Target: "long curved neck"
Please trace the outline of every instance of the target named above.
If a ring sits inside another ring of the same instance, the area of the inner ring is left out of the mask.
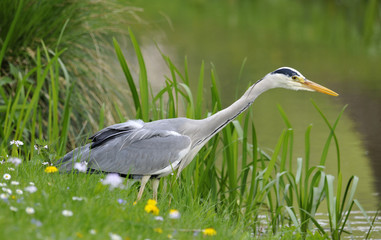
[[[208,140],[220,131],[229,123],[234,120],[234,119],[248,108],[255,100],[259,95],[270,88],[265,81],[260,80],[249,88],[243,95],[243,96],[231,105],[226,108],[203,120],[204,122],[202,132],[205,135],[195,144],[197,145],[201,144],[205,144]]]

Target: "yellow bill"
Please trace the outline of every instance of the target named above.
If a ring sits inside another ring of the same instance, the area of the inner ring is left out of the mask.
[[[303,83],[302,83],[305,87],[318,92],[334,96],[338,96],[339,94],[323,86],[313,82],[305,79]]]

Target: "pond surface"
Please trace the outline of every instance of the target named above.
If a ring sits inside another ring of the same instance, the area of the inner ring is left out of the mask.
[[[278,67],[289,66],[297,69],[308,78],[339,93],[339,97],[307,92],[291,92],[287,90],[278,89],[267,92],[257,99],[253,106],[253,113],[259,146],[263,149],[271,151],[285,126],[278,110],[278,104],[284,109],[294,129],[295,136],[294,157],[304,157],[304,134],[307,127],[312,123],[311,141],[312,145],[311,158],[317,164],[330,131],[310,101],[312,98],[326,115],[332,125],[340,111],[347,105],[336,131],[341,153],[341,167],[344,183],[354,174],[360,179],[356,197],[371,217],[380,204],[381,180],[381,57],[370,49],[359,45],[355,37],[348,37],[347,25],[333,15],[326,16],[320,5],[311,5],[305,10],[298,4],[288,4],[283,1],[268,1],[268,4],[239,4],[233,1],[225,2],[204,2],[200,0],[183,3],[162,1],[132,1],[132,5],[145,9],[138,15],[144,20],[132,27],[137,36],[144,36],[141,40],[146,48],[144,52],[151,80],[163,81],[163,62],[157,50],[151,46],[156,42],[164,53],[181,66],[186,55],[189,63],[189,73],[196,88],[201,61],[205,60],[207,67],[212,61],[218,75],[223,105],[227,106],[237,99],[246,89],[249,83],[253,83]],[[327,163],[326,173],[335,175],[337,171],[336,153],[332,144]],[[352,220],[360,228],[363,220],[358,213]],[[242,63],[246,60],[245,65],[241,73]],[[206,108],[211,109],[210,103],[206,103]],[[376,231],[380,233],[380,225]]]

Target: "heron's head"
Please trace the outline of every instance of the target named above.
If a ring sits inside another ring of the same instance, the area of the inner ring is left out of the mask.
[[[300,72],[292,68],[288,67],[282,67],[264,76],[263,80],[267,81],[273,88],[284,88],[293,90],[297,90],[314,91],[323,93],[334,96],[338,96],[337,93],[325,87],[306,79]]]

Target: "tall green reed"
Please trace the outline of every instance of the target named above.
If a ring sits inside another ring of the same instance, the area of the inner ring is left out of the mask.
[[[67,70],[60,57],[65,50],[57,51],[49,51],[42,41],[43,54],[38,47],[36,51],[35,66],[29,71],[24,73],[21,69],[14,68],[13,75],[8,77],[9,82],[0,86],[1,91],[0,112],[2,112],[0,119],[0,135],[1,143],[0,148],[1,150],[0,154],[4,156],[8,154],[9,142],[12,140],[19,140],[25,143],[21,149],[13,145],[11,151],[12,156],[24,157],[27,159],[33,158],[34,149],[37,142],[47,142],[49,146],[57,148],[57,154],[61,155],[66,149],[66,145],[71,111],[70,102],[73,85],[68,79],[64,79],[71,85],[67,85],[65,92],[59,89],[64,86],[59,86],[59,78],[67,77],[67,74],[61,74]],[[59,97],[63,92],[66,97],[62,104],[59,100]],[[43,112],[47,112],[48,119],[47,120],[48,124],[45,124],[46,119],[42,119]],[[13,87],[11,85],[16,85],[14,93],[6,90]],[[48,90],[46,95],[43,94],[43,90],[47,86]],[[36,79],[35,83],[30,79]]]

